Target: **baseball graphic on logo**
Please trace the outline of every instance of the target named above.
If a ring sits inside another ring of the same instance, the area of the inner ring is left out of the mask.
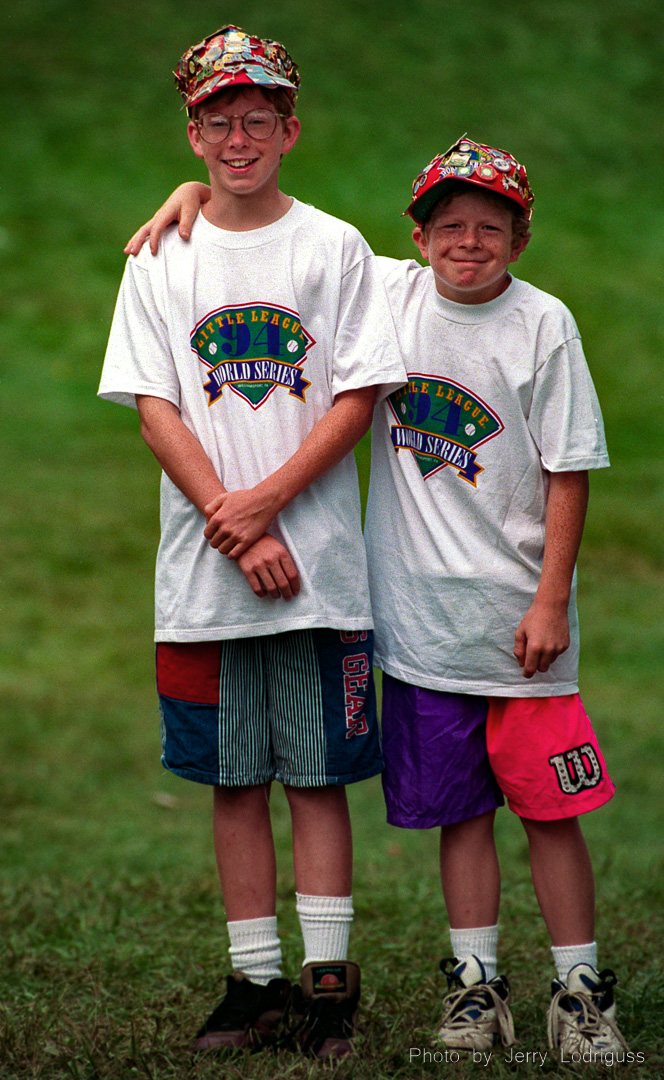
[[[209,348],[208,350],[211,355],[214,355],[217,351],[217,345],[214,341],[210,343]]]
[[[294,340],[290,340],[287,344],[287,350],[292,353],[296,352],[298,348],[297,342]]]
[[[465,427],[465,432],[468,436],[472,436],[476,430],[475,425],[469,422]]]
[[[339,985],[339,980],[336,975],[332,973],[327,974],[323,975],[320,981],[320,986],[331,987]]]

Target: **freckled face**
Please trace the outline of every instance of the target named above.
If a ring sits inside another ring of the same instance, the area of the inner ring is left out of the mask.
[[[500,295],[509,285],[508,265],[516,260],[527,244],[527,239],[514,234],[513,218],[508,206],[503,206],[479,190],[474,190],[469,186],[469,191],[455,195],[449,203],[434,212],[426,227],[417,226],[413,232],[413,238],[424,258],[428,260],[433,271],[438,292],[447,299],[464,304],[484,303]]]

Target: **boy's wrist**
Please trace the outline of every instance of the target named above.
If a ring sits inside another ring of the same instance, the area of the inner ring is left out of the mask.
[[[539,589],[534,598],[534,602],[538,607],[549,608],[553,613],[566,612],[568,608],[570,600],[570,591],[556,594],[551,594],[547,592],[540,592]]]
[[[270,512],[273,518],[286,507],[293,497],[291,494],[290,498],[283,485],[273,478],[277,474],[273,474],[259,483],[254,489],[254,493],[258,493],[266,511]]]

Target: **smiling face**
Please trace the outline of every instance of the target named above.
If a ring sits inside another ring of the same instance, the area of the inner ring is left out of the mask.
[[[240,117],[255,109],[279,111],[271,96],[254,87],[248,87],[238,91],[217,95],[197,107],[195,120],[200,121],[205,114],[233,117],[229,134],[223,142],[212,144],[204,141],[194,119],[188,123],[188,136],[195,154],[204,160],[209,172],[212,195],[206,216],[222,218],[230,208],[238,209],[238,201],[246,214],[255,216],[254,211],[260,209],[264,218],[269,218],[274,212],[277,218],[283,210],[277,212],[281,198],[278,188],[278,174],[281,157],[292,149],[299,135],[300,125],[296,117],[290,116],[277,122],[274,132],[267,140],[254,140],[244,129]]]
[[[508,265],[515,261],[528,243],[528,237],[519,234],[514,227],[514,217],[508,204],[500,198],[476,189],[468,184],[468,190],[453,195],[451,199],[438,205],[424,226],[417,226],[413,232],[413,238],[424,258],[428,260],[433,270],[437,291],[445,298],[462,304],[476,304],[488,302],[501,294],[509,285]]]

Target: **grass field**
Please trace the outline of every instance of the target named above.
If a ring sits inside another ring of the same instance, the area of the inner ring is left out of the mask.
[[[159,766],[151,649],[153,560],[157,537],[157,467],[140,440],[135,415],[96,400],[95,393],[127,237],[178,181],[203,175],[185,141],[183,119],[169,73],[185,47],[228,20],[286,41],[302,70],[301,143],[284,165],[283,189],[357,224],[378,252],[409,258],[413,243],[400,215],[420,167],[463,132],[512,150],[527,164],[536,195],[533,241],[519,266],[520,275],[561,296],[577,316],[604,410],[613,469],[593,477],[589,518],[580,563],[582,689],[618,787],[617,799],[586,823],[597,873],[599,959],[619,972],[621,1028],[645,1061],[629,1071],[636,1078],[664,1077],[664,797],[664,528],[663,128],[664,10],[657,0],[514,0],[508,6],[479,0],[453,5],[434,0],[331,0],[182,5],[172,0],[120,0],[111,7],[84,0],[15,0],[0,13],[4,57],[0,80],[12,134],[3,150],[0,233],[0,474],[2,478],[0,568],[0,1075],[7,1080],[247,1077],[283,1077],[566,1076],[555,1064],[509,1066],[497,1054],[489,1067],[410,1059],[410,1047],[434,1050],[429,1033],[441,1010],[437,962],[449,949],[436,872],[436,836],[388,829],[377,782],[352,789],[356,858],[354,954],[365,975],[363,1054],[350,1066],[312,1067],[287,1054],[190,1065],[187,1041],[216,996],[227,964],[224,922],[212,858],[207,794],[164,773]],[[513,982],[515,1021],[523,1050],[542,1050],[550,964],[518,824],[505,812],[498,825],[504,880],[501,963]],[[296,976],[300,956],[285,804],[275,793],[280,912],[287,974]],[[367,444],[358,453],[366,482]]]

